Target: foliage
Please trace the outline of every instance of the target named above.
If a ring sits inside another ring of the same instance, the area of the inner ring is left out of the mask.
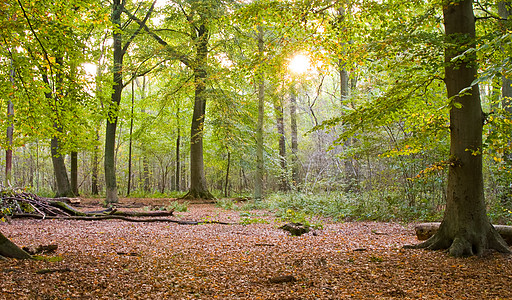
[[[365,192],[367,193],[354,194],[350,193],[344,194],[338,193],[322,194],[310,194],[294,193],[286,195],[275,194],[267,198],[265,202],[266,207],[276,211],[276,215],[286,220],[297,222],[303,222],[309,216],[321,216],[333,218],[335,220],[355,220],[362,221],[366,220],[381,221],[397,220],[408,221],[439,221],[443,213],[442,208],[430,206],[428,201],[420,201],[416,206],[410,207],[407,202],[400,198],[400,193],[382,195],[382,197],[374,192]]]
[[[187,201],[182,202],[176,201],[172,201],[166,208],[167,211],[173,211],[182,212],[186,212],[190,203]]]
[[[232,210],[236,208],[237,208],[236,204],[232,199],[228,198],[220,198],[222,199],[218,199],[215,203],[215,206],[227,210]]]

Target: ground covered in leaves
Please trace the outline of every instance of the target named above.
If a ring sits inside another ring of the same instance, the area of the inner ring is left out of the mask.
[[[313,231],[297,238],[278,228],[282,223],[267,211],[240,212],[223,210],[211,204],[191,203],[187,212],[175,213],[175,218],[180,220],[217,221],[246,224],[227,225],[211,223],[199,225],[179,225],[175,223],[134,223],[117,220],[95,221],[59,220],[14,220],[10,223],[0,223],[0,231],[19,245],[35,247],[40,245],[57,244],[58,248],[49,261],[0,261],[0,299],[376,299],[512,299],[512,257],[496,253],[488,253],[483,257],[454,259],[441,252],[430,252],[422,250],[402,250],[402,245],[417,242],[411,224],[364,222],[335,223],[323,220],[323,229]],[[124,199],[125,209],[141,210],[140,200]],[[78,209],[91,210],[96,208],[93,201]],[[151,204],[166,205],[168,200],[154,200]]]

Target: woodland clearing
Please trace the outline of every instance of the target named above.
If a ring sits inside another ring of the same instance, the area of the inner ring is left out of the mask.
[[[322,223],[324,227],[297,237],[277,228],[284,223],[268,211],[258,210],[243,213],[235,210],[224,210],[211,203],[191,202],[187,212],[175,212],[175,218],[182,220],[233,222],[237,225],[206,223],[198,225],[182,225],[162,222],[136,223],[119,220],[86,221],[80,220],[48,220],[16,219],[10,223],[0,223],[0,231],[18,245],[36,247],[40,245],[58,244],[58,249],[51,255],[56,261],[22,260],[0,260],[0,299],[375,299],[512,299],[512,257],[494,252],[490,252],[481,257],[455,258],[448,256],[445,252],[401,249],[404,244],[417,243],[412,224],[373,222],[332,222],[327,219],[315,220]],[[171,199],[120,199],[123,209],[141,211],[146,207],[167,205]],[[81,211],[101,209],[98,200],[82,200]]]

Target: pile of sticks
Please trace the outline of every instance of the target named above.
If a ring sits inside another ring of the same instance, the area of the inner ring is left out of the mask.
[[[111,207],[101,211],[85,212],[79,210],[71,206],[67,202],[73,202],[68,198],[50,198],[40,197],[34,194],[22,191],[8,191],[2,190],[0,193],[0,219],[4,218],[9,221],[12,218],[60,219],[87,220],[98,220],[117,219],[134,222],[171,222],[186,225],[195,225],[200,222],[194,221],[184,221],[160,217],[168,217],[173,216],[173,211],[130,212],[128,211],[120,211]]]

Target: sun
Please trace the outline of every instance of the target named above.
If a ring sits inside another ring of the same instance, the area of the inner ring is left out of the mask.
[[[289,70],[297,74],[302,74],[306,72],[310,67],[310,58],[307,56],[303,54],[298,54],[293,57],[288,66]]]

